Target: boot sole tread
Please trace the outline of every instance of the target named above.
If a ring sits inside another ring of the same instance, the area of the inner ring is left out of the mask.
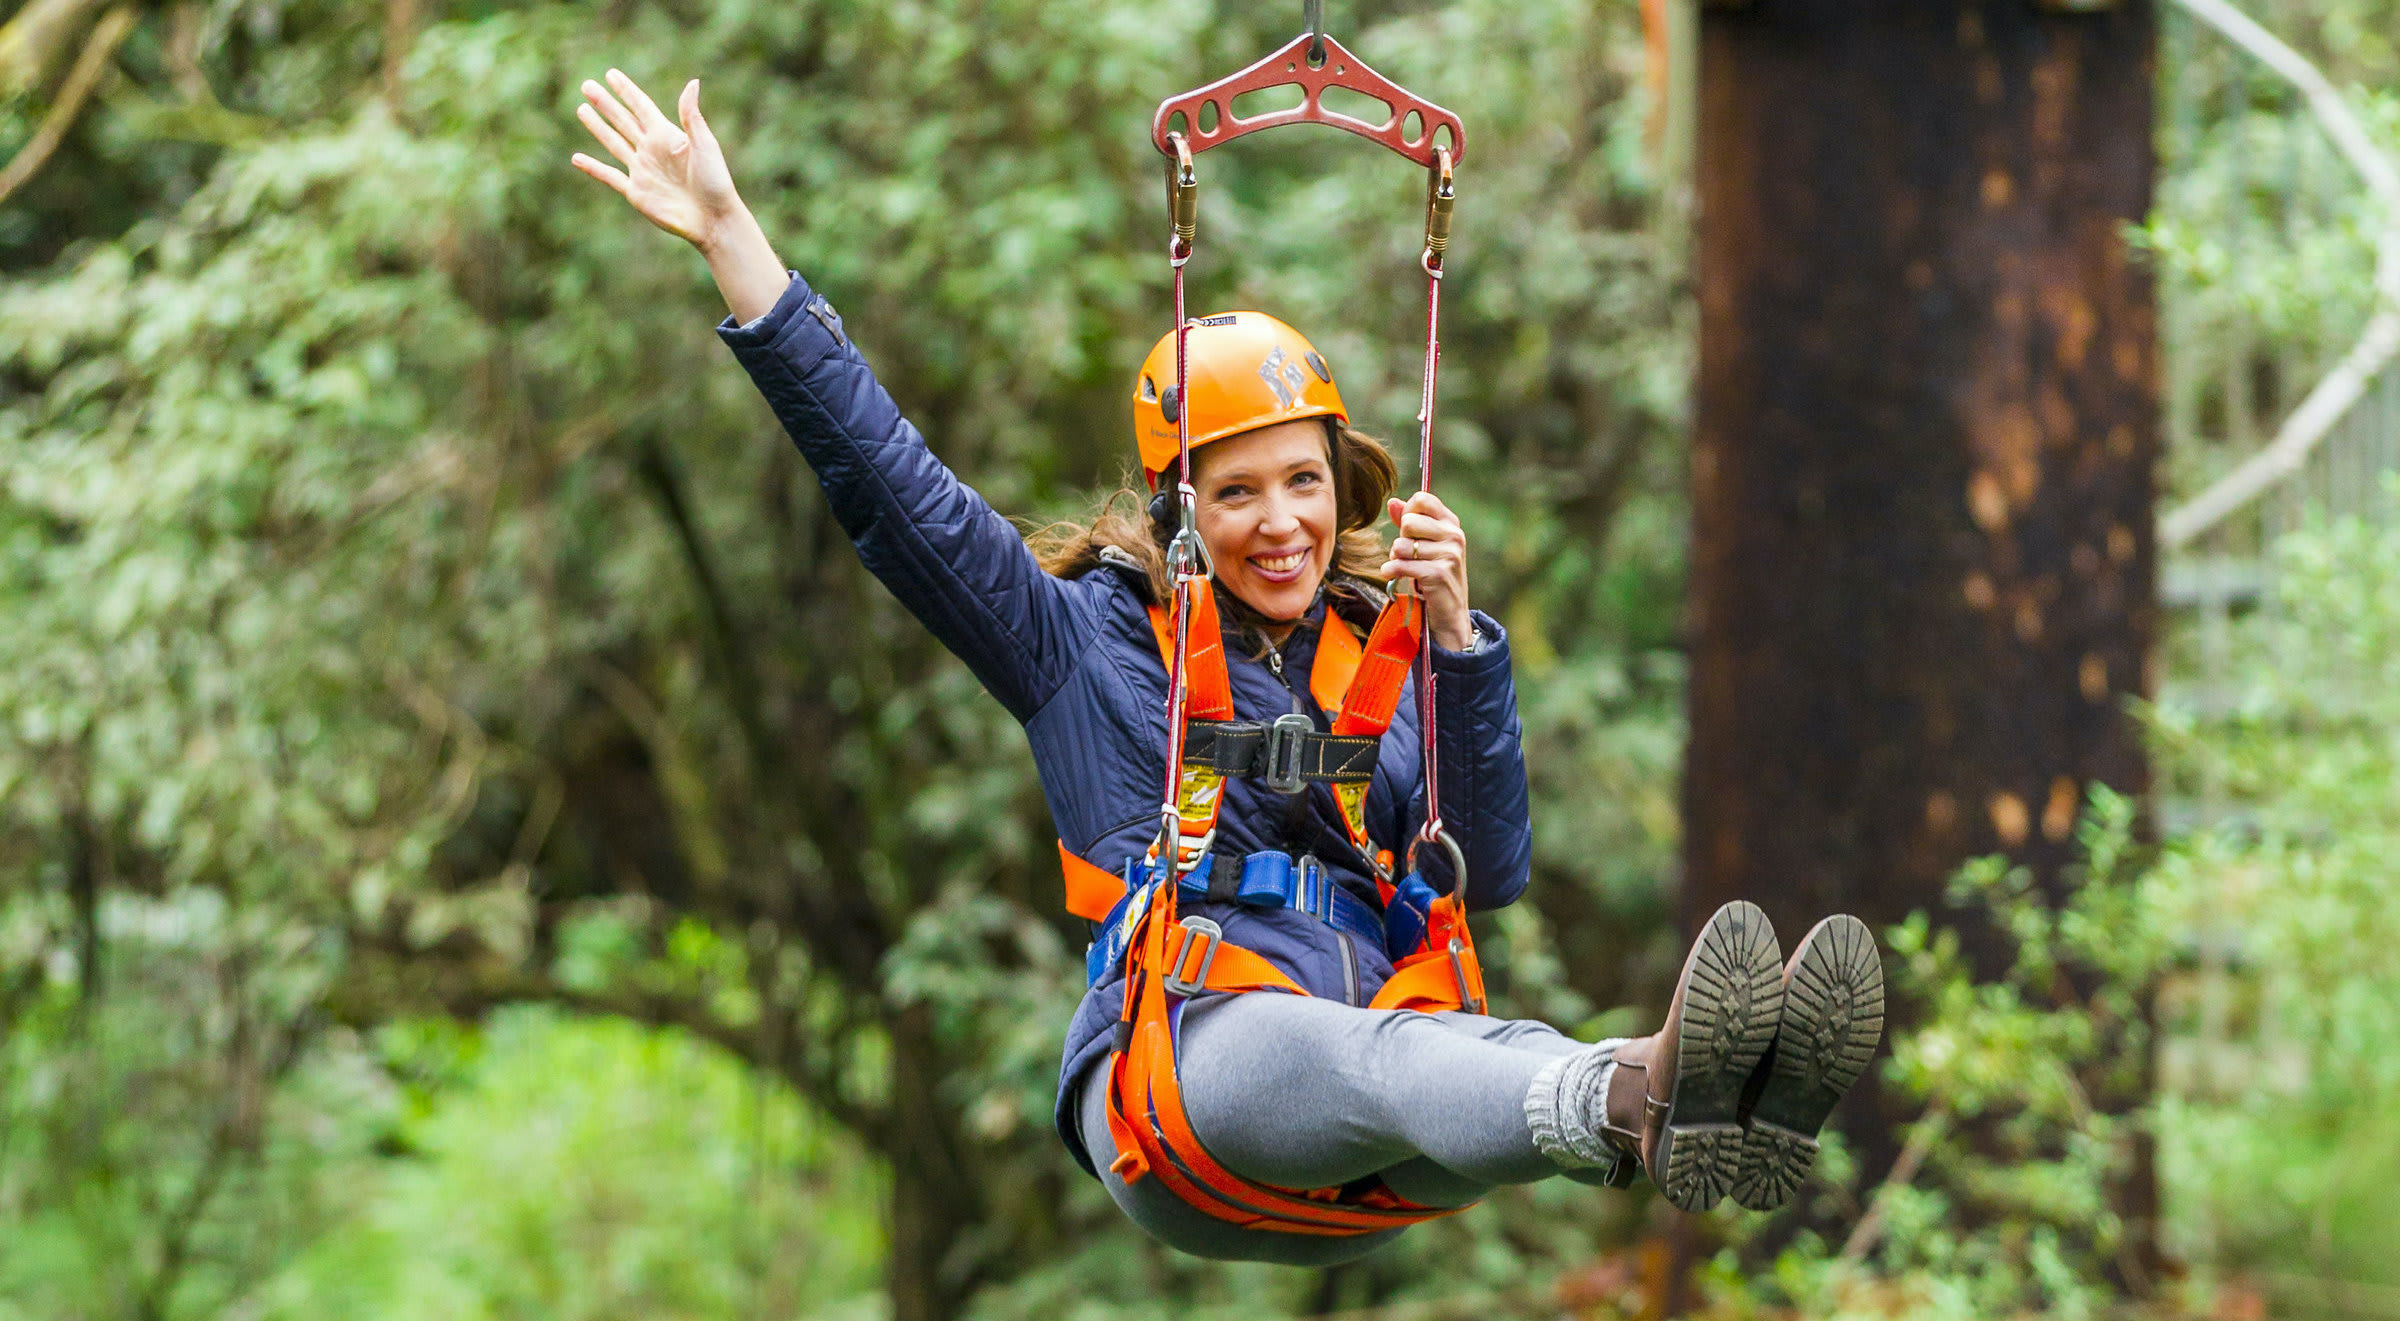
[[[1654,1181],[1671,1203],[1686,1211],[1705,1211],[1736,1185],[1747,1141],[1736,1117],[1743,1086],[1772,1042],[1782,1017],[1784,993],[1780,950],[1767,916],[1753,904],[1738,900],[1719,910],[1704,928],[1688,962],[1682,1012],[1676,1035],[1676,1079]]]
[[[1774,1063],[1750,1119],[1732,1195],[1738,1204],[1753,1210],[1773,1210],[1789,1202],[1807,1176],[1818,1154],[1817,1136],[1836,1104],[1863,1074],[1879,1045],[1885,1015],[1882,961],[1870,930],[1857,918],[1839,914],[1820,923],[1803,940],[1794,955],[1783,1002]]]

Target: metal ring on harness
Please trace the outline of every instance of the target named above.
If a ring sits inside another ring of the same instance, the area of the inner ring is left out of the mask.
[[[1440,842],[1449,854],[1454,870],[1454,884],[1450,895],[1456,907],[1457,920],[1462,930],[1466,920],[1466,891],[1468,875],[1463,849],[1437,819],[1428,822],[1427,828],[1411,841],[1407,854],[1408,871],[1416,872],[1417,847],[1428,838]],[[1479,1015],[1486,1013],[1486,1000],[1475,993],[1475,987],[1467,969],[1467,946],[1460,937],[1453,935],[1447,945],[1447,954],[1463,1010]]]
[[[1196,838],[1187,838],[1182,831],[1182,815],[1176,807],[1167,807],[1162,810],[1160,839],[1154,847],[1154,857],[1167,861],[1170,874],[1180,875],[1191,871],[1213,852],[1219,829],[1213,824],[1206,833]]]
[[[1462,849],[1453,836],[1436,820],[1428,823],[1430,839],[1444,845],[1454,867],[1454,882],[1451,895],[1459,905],[1462,921],[1465,910],[1465,890],[1467,878],[1467,866]],[[1429,839],[1427,831],[1421,831],[1409,844],[1405,857],[1405,871],[1420,874],[1416,865],[1417,852],[1420,845]]]

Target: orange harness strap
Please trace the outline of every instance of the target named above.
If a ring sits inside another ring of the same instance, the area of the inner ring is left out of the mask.
[[[1210,579],[1202,577],[1191,584],[1190,619],[1185,631],[1186,720],[1231,720],[1234,715],[1229,674],[1223,651],[1220,619]],[[1224,776],[1212,766],[1185,758],[1178,777],[1176,857],[1172,860],[1179,871],[1193,867],[1209,853],[1222,803]],[[1171,674],[1174,630],[1166,611],[1152,607],[1152,623],[1161,643],[1162,660]]]
[[[1453,896],[1443,895],[1433,901],[1428,919],[1426,936],[1418,952],[1397,960],[1393,975],[1381,986],[1368,1007],[1379,1009],[1405,1009],[1431,1013],[1488,1005],[1489,1001],[1471,937]],[[1450,948],[1453,937],[1459,942],[1455,957]]]
[[[1093,922],[1104,922],[1125,891],[1122,878],[1099,867],[1069,850],[1062,839],[1058,846],[1065,886],[1065,908],[1071,915]]]
[[[1454,1213],[1458,1208],[1432,1208],[1409,1203],[1381,1187],[1348,1198],[1340,1188],[1294,1190],[1245,1179],[1217,1163],[1191,1127],[1180,1092],[1171,1014],[1179,998],[1166,984],[1169,975],[1179,976],[1178,990],[1239,992],[1269,990],[1306,994],[1266,960],[1214,936],[1174,923],[1172,900],[1155,905],[1144,917],[1146,928],[1130,959],[1131,1042],[1111,1060],[1107,1120],[1118,1151],[1111,1170],[1129,1183],[1153,1174],[1183,1201],[1211,1217],[1248,1228],[1323,1236],[1351,1236],[1402,1227]]]
[[[1110,1060],[1105,1116],[1116,1153],[1110,1169],[1128,1184],[1153,1175],[1181,1200],[1213,1218],[1260,1231],[1346,1237],[1404,1227],[1463,1210],[1415,1205],[1382,1188],[1296,1190],[1245,1179],[1216,1162],[1189,1123],[1176,1070],[1173,1009],[1185,996],[1202,992],[1307,994],[1265,958],[1177,920],[1177,888],[1171,876],[1157,885],[1127,945],[1123,1021],[1131,1032]],[[1321,709],[1335,713],[1335,734],[1378,736],[1388,728],[1423,635],[1422,604],[1413,597],[1394,597],[1362,646],[1345,621],[1328,611],[1309,685]],[[1482,973],[1456,902],[1446,895],[1433,903],[1420,951],[1400,960],[1369,1008],[1434,1012],[1484,1002]],[[1213,596],[1205,579],[1195,584],[1185,660],[1190,719],[1231,719],[1230,684]],[[1178,864],[1195,846],[1204,856],[1221,808],[1223,778],[1213,767],[1186,761],[1178,797]],[[1059,845],[1070,913],[1102,922],[1124,895],[1123,880],[1069,851]],[[1365,855],[1388,868],[1367,834],[1364,806],[1368,783],[1332,785],[1348,830]],[[1173,620],[1155,606],[1149,613],[1163,662],[1172,660]]]
[[[1418,653],[1423,631],[1423,609],[1420,597],[1395,595],[1378,617],[1361,656],[1352,662],[1356,677],[1346,683],[1338,707],[1319,694],[1320,706],[1329,711],[1339,710],[1331,731],[1337,735],[1381,735],[1392,722],[1402,688]]]
[[[1332,734],[1348,737],[1380,737],[1389,727],[1423,635],[1423,603],[1415,596],[1394,596],[1380,612],[1363,647],[1345,619],[1327,609],[1308,685],[1321,710],[1332,714]],[[1193,679],[1192,719],[1231,719],[1230,686],[1221,646],[1204,654],[1194,647],[1189,663]],[[1365,809],[1368,780],[1330,784],[1350,841],[1374,871],[1389,872],[1389,861],[1381,858],[1368,830]],[[1208,716],[1200,711],[1200,677],[1224,683],[1226,716]],[[1166,610],[1155,606],[1149,611],[1164,663],[1172,654],[1172,628]],[[1211,768],[1186,766],[1187,779],[1197,773],[1211,789],[1222,781]],[[1206,616],[1213,626],[1215,618],[1213,595]]]
[[[1347,622],[1328,608],[1325,623],[1321,625],[1315,660],[1312,664],[1309,682],[1311,693],[1321,710],[1332,712],[1339,711],[1354,683],[1364,654],[1357,636]]]
[[[1379,615],[1372,638],[1364,648],[1346,620],[1328,610],[1310,675],[1310,690],[1321,709],[1347,717],[1354,706],[1363,713],[1348,729],[1337,724],[1334,732],[1346,735],[1376,735],[1388,728],[1420,633],[1421,605],[1413,598],[1397,598]],[[1231,719],[1230,681],[1220,645],[1203,650],[1195,640],[1187,652],[1192,694],[1189,708],[1193,719]],[[1153,605],[1147,610],[1162,664],[1172,656],[1172,621],[1165,607]],[[1221,683],[1223,715],[1211,714],[1203,710],[1203,676]],[[1379,661],[1364,681],[1359,677],[1370,653]],[[1216,617],[1212,593],[1205,613]],[[1201,608],[1195,605],[1195,631],[1199,628]],[[1405,647],[1393,665],[1392,650]],[[1380,705],[1380,720],[1367,714]]]

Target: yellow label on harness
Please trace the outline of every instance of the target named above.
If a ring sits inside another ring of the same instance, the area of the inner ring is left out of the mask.
[[[1365,801],[1371,786],[1368,781],[1336,782],[1331,786],[1344,821],[1354,843],[1369,857],[1373,857],[1365,814]]]
[[[1178,814],[1185,822],[1205,828],[1212,822],[1219,806],[1224,777],[1214,769],[1193,766],[1187,763],[1180,779]]]

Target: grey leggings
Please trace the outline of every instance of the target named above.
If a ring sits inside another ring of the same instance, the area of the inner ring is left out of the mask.
[[[1189,1121],[1209,1152],[1230,1171],[1251,1179],[1292,1188],[1329,1187],[1379,1173],[1396,1195],[1426,1206],[1462,1206],[1499,1184],[1529,1182],[1563,1173],[1596,1178],[1589,1170],[1566,1170],[1536,1150],[1524,1104],[1535,1074],[1550,1060],[1590,1048],[1544,1024],[1450,1012],[1437,1014],[1358,1008],[1325,999],[1255,992],[1201,997],[1185,1006],[1178,1042],[1178,1072]],[[1403,1231],[1334,1239],[1239,1228],[1195,1210],[1151,1177],[1129,1186],[1106,1170],[1114,1149],[1104,1118],[1106,1059],[1079,1080],[1081,1132],[1113,1200],[1138,1226],[1165,1244],[1200,1257],[1325,1266],[1365,1256]]]

